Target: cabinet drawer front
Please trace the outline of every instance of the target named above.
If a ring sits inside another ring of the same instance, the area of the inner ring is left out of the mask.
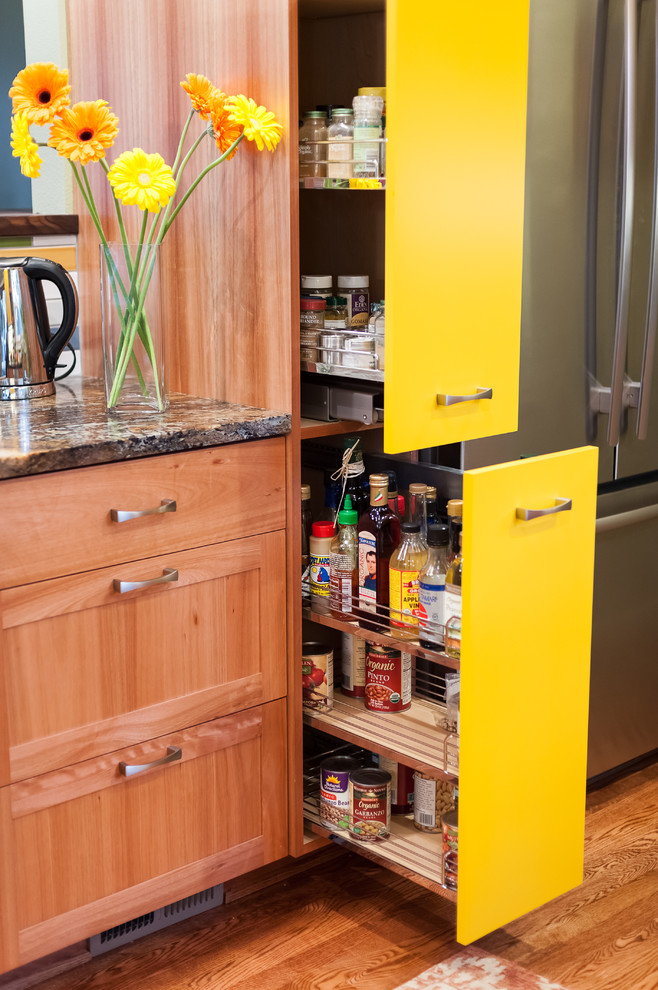
[[[108,565],[282,528],[285,515],[284,488],[284,439],[275,439],[163,456],[0,482],[0,587],[9,587]],[[113,513],[147,513],[116,522]],[[28,549],[15,550],[20,538]]]
[[[579,449],[468,472],[464,476],[464,542],[459,821],[458,941],[471,942],[582,882],[591,622],[598,452],[593,447]],[[517,510],[552,510],[549,514],[526,520],[517,517]]]
[[[395,1],[387,4],[387,58],[386,271],[386,339],[384,448],[391,453],[515,431],[517,427],[521,296],[529,0],[506,0],[503,18],[499,5],[483,0],[455,3],[450,0]],[[477,396],[479,389],[492,389],[492,397],[439,405],[436,396]]]
[[[63,945],[65,935],[74,941],[283,856],[287,850],[285,703],[281,701],[207,723],[10,787],[11,849],[4,849],[6,871],[12,863],[17,897],[16,917],[21,963]],[[153,767],[129,779],[120,773],[120,764],[139,765],[162,758],[169,746],[179,748],[182,756],[173,763]]]
[[[121,565],[0,592],[4,647],[4,665],[11,780],[18,780],[89,758],[160,734],[284,696],[286,635],[284,582],[276,577],[285,556],[284,533],[277,532]],[[114,589],[114,581],[146,582],[175,569],[177,580],[122,594]]]

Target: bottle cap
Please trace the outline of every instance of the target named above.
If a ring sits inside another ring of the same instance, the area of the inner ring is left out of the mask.
[[[420,533],[420,523],[414,522],[402,522],[400,527],[402,532],[407,533]]]
[[[356,525],[358,521],[358,513],[352,506],[351,496],[348,494],[345,498],[344,506],[339,513],[338,520],[340,525]]]
[[[317,521],[312,524],[312,536],[320,538],[333,537],[335,534],[335,529],[333,523],[327,520],[328,521]]]
[[[347,298],[340,296],[329,296],[326,300],[327,308],[334,308],[340,306],[346,306],[347,302]]]
[[[304,482],[301,486],[301,500],[307,500],[311,498],[311,489],[310,484]]]
[[[307,118],[325,118],[327,113],[323,110],[319,111],[309,111],[305,112],[304,117]]]
[[[385,102],[386,98],[386,87],[379,87],[376,86],[372,87],[360,87],[358,90],[358,96],[377,96],[381,97]]]
[[[447,525],[443,524],[430,524],[427,528],[427,542],[429,546],[436,547],[449,546],[449,529]]]
[[[332,275],[320,275],[316,276],[308,275],[301,275],[301,281],[302,287],[309,288],[327,288],[331,289],[332,285]]]
[[[435,486],[427,486],[426,491],[426,499],[436,499],[437,495],[437,490]]]
[[[356,288],[369,287],[369,275],[339,275],[337,278],[337,282],[338,288]]]
[[[459,499],[452,499],[447,502],[447,514],[450,516],[462,516],[463,512],[463,500]]]
[[[318,311],[326,309],[326,299],[305,297],[301,297],[300,302],[300,311]]]
[[[332,117],[340,115],[348,115],[352,116],[353,112],[351,108],[336,108],[332,110]]]
[[[427,485],[423,483],[411,483],[409,486],[409,490],[410,494],[419,495],[426,494],[427,489]]]

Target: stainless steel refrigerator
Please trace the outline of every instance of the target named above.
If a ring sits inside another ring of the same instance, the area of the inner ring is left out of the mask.
[[[600,463],[594,603],[588,776],[595,777],[658,748],[658,373],[655,344],[658,313],[658,70],[657,0],[531,0],[519,432],[462,445],[462,467],[467,468],[594,443],[600,448]]]

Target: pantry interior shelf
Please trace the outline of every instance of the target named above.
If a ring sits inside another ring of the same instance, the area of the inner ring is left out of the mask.
[[[370,643],[391,648],[399,649],[410,654],[454,670],[460,670],[460,660],[450,657],[445,653],[424,648],[415,640],[401,640],[393,637],[387,632],[362,629],[356,622],[349,622],[342,619],[335,618],[332,614],[314,610],[309,603],[310,595],[304,594],[302,600],[302,614],[304,619],[353,635]]]
[[[326,421],[302,418],[300,424],[302,440],[337,435],[343,435],[370,430],[383,428],[383,423],[366,424],[359,421],[341,420]]]
[[[299,178],[299,185],[300,189],[320,189],[339,190],[355,192],[364,191],[370,192],[383,190],[386,186],[386,177],[382,177],[375,179],[368,179],[364,180],[356,179],[352,179],[304,176]],[[350,181],[353,183],[350,187]],[[355,183],[362,183],[358,185]]]
[[[416,699],[412,700],[410,708],[404,711],[388,713],[368,711],[365,707],[363,698],[351,698],[335,688],[333,709],[304,710],[304,722],[321,731],[403,763],[437,778],[456,782],[458,778],[459,754],[459,738],[441,724],[446,710],[433,702]]]
[[[384,371],[373,368],[351,368],[347,366],[322,362],[313,362],[301,360],[300,365],[302,371],[310,372],[316,374],[322,374],[364,381],[382,383],[384,382]]]
[[[318,797],[309,796],[304,799],[304,816],[307,825],[313,832],[345,845],[374,862],[384,865],[393,871],[414,881],[453,902],[457,902],[457,892],[443,887],[443,878],[440,834],[421,832],[414,827],[412,816],[392,816],[390,834],[387,838],[376,841],[366,842],[353,838],[347,831],[333,832],[320,825]]]

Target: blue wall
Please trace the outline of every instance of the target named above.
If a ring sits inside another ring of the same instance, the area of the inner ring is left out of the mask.
[[[0,210],[19,210],[28,212],[32,210],[31,180],[22,175],[18,159],[11,155],[11,101],[7,94],[16,75],[25,65],[25,48],[22,0],[2,0],[0,15],[2,26],[0,33]]]

